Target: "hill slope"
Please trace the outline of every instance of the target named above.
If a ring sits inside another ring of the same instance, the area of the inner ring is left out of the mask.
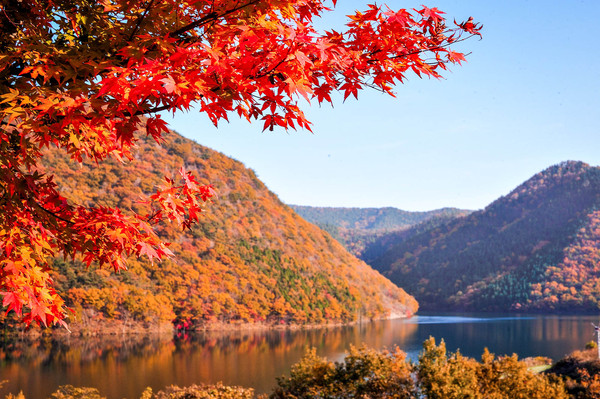
[[[371,264],[416,297],[424,309],[510,310],[577,311],[593,311],[600,308],[600,169],[580,162],[565,162],[544,170],[486,208],[463,218],[452,220],[419,233],[396,245],[375,260]]]
[[[234,160],[173,133],[168,135],[162,147],[148,140],[140,141],[134,160],[127,163],[107,162],[97,165],[72,166],[64,155],[55,151],[46,153],[45,162],[47,171],[56,174],[59,186],[73,200],[86,203],[136,209],[140,195],[151,193],[164,175],[173,177],[182,165],[197,175],[202,183],[212,182],[218,195],[212,204],[208,204],[199,224],[184,234],[171,226],[160,226],[159,233],[170,242],[176,257],[159,264],[130,259],[128,272],[116,275],[106,270],[84,270],[80,262],[56,260],[56,282],[83,321],[98,317],[123,321],[140,320],[151,323],[176,319],[201,326],[216,322],[318,323],[328,321],[350,321],[360,317],[382,317],[414,313],[418,307],[415,300],[347,251],[327,234],[298,216],[263,185],[253,172]]]
[[[346,248],[352,253],[367,262],[380,255],[388,249],[389,245],[414,233],[413,227],[424,222],[434,223],[453,218],[468,215],[471,211],[452,208],[446,208],[424,212],[416,212],[406,211],[391,207],[376,208],[313,207],[309,206],[290,205],[298,214],[308,221],[315,224],[328,232]]]

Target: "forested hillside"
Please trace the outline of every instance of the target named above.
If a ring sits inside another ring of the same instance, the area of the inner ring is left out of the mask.
[[[402,241],[375,260],[371,264],[416,297],[424,309],[511,310],[540,311],[597,311],[600,305],[600,168],[572,161],[553,166],[534,176],[506,196],[497,200],[482,211],[429,228]]]
[[[350,252],[364,260],[372,258],[375,254],[379,255],[388,248],[388,244],[413,233],[412,227],[427,221],[440,221],[469,214],[471,211],[452,208],[446,208],[424,212],[414,212],[402,210],[393,207],[373,208],[314,207],[310,206],[290,205],[298,214],[308,221],[317,225],[328,232],[337,240],[345,246]]]
[[[154,323],[176,321],[202,327],[217,322],[313,323],[354,320],[358,318],[377,318],[414,313],[418,308],[415,300],[347,251],[327,234],[298,216],[263,185],[253,172],[231,158],[201,146],[176,134],[169,134],[162,147],[149,140],[140,141],[131,162],[85,163],[83,167],[72,165],[64,153],[50,150],[44,156],[45,170],[56,175],[56,181],[71,200],[87,204],[117,206],[122,209],[137,209],[144,206],[139,199],[153,192],[164,176],[174,176],[181,165],[197,175],[201,183],[212,183],[217,194],[213,201],[207,205],[198,225],[183,234],[174,225],[159,226],[159,233],[169,241],[175,257],[158,264],[130,258],[127,272],[116,275],[110,270],[84,267],[79,259],[55,259],[56,285],[76,311],[75,324],[99,319]]]
[[[451,212],[444,214],[435,215],[428,219],[410,227],[395,231],[388,231],[370,235],[368,241],[364,240],[364,246],[359,256],[364,261],[369,264],[387,252],[391,248],[412,237],[450,222],[455,219],[469,215],[472,211],[463,210],[465,211],[456,210],[455,212]]]

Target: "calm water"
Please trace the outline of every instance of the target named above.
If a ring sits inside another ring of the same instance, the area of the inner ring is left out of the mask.
[[[109,399],[138,399],[145,386],[151,386],[155,391],[172,384],[183,386],[201,382],[210,383],[221,381],[226,384],[253,387],[259,392],[269,392],[278,376],[288,372],[292,364],[299,360],[307,347],[316,347],[319,354],[333,360],[340,360],[349,346],[364,343],[375,348],[399,346],[415,360],[418,356],[422,342],[430,336],[445,340],[449,351],[461,350],[464,355],[479,358],[485,346],[498,355],[516,353],[521,357],[542,355],[557,359],[594,339],[592,322],[597,323],[599,317],[591,316],[449,316],[420,315],[406,320],[383,321],[364,325],[304,331],[239,332],[226,335],[209,333],[174,341],[149,337],[132,339],[118,336],[107,339],[72,339],[62,342],[44,341],[33,343],[14,342],[0,347],[0,381],[9,380],[0,391],[0,397],[23,390],[27,399],[45,398],[60,385],[95,386]]]

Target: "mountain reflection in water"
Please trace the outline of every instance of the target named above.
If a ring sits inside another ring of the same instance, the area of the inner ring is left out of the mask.
[[[0,349],[0,380],[9,380],[0,391],[0,397],[22,390],[28,399],[47,397],[61,385],[94,386],[109,399],[137,399],[145,387],[150,386],[156,391],[173,384],[183,386],[200,383],[214,383],[220,381],[226,384],[253,387],[259,392],[269,392],[279,376],[289,372],[291,365],[298,361],[308,347],[315,347],[318,354],[333,360],[341,360],[350,345],[359,346],[363,344],[376,348],[399,346],[411,359],[416,360],[423,341],[430,336],[445,340],[449,351],[454,351],[459,348],[464,355],[479,358],[485,346],[498,355],[517,353],[520,357],[543,355],[556,359],[592,340],[594,331],[590,323],[599,321],[595,316],[553,316],[517,317],[501,315],[468,316],[424,315],[409,319],[374,322],[362,325],[308,330],[238,331],[227,333],[208,332],[191,335],[184,339],[176,339],[154,336],[121,336],[74,338],[59,340],[49,339],[31,342],[19,341],[5,342]]]

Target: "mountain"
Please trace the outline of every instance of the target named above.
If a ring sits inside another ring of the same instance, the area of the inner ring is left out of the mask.
[[[454,219],[424,230],[394,245],[370,264],[415,296],[423,309],[437,310],[504,311],[514,310],[529,311],[597,311],[600,307],[600,169],[581,162],[568,161],[551,167],[529,179],[506,196],[497,200],[484,209],[461,218]]]
[[[423,212],[413,212],[391,207],[375,208],[314,207],[310,206],[290,205],[298,214],[308,221],[317,225],[329,233],[353,254],[367,262],[385,251],[389,245],[407,237],[416,231],[413,227],[425,222],[434,223],[453,218],[468,215],[471,211],[452,208],[444,208],[436,210]]]
[[[357,256],[368,264],[370,264],[385,253],[391,248],[412,237],[425,231],[430,230],[456,219],[469,215],[473,211],[453,209],[454,212],[442,213],[434,215],[432,217],[410,227],[399,230],[381,232],[371,235],[368,241],[365,241],[364,247],[361,252]]]
[[[207,205],[199,224],[183,234],[172,225],[158,226],[159,234],[173,245],[169,248],[176,254],[173,259],[153,264],[144,260],[129,259],[127,272],[116,275],[110,271],[92,267],[88,270],[78,261],[55,259],[56,285],[76,312],[80,323],[86,324],[98,318],[126,323],[140,321],[147,323],[169,322],[174,319],[200,327],[218,323],[315,323],[352,321],[361,318],[381,318],[393,315],[411,315],[419,307],[414,299],[370,267],[350,254],[326,233],[301,218],[290,208],[284,204],[243,164],[171,132],[161,147],[148,138],[139,142],[131,162],[106,161],[98,165],[86,162],[81,166],[69,162],[66,154],[48,150],[44,156],[45,171],[55,175],[59,187],[71,200],[86,204],[117,206],[123,209],[138,209],[140,195],[152,193],[164,176],[174,177],[181,165],[198,176],[200,183],[212,183],[218,196]]]
[[[312,223],[326,225],[330,225],[350,229],[375,231],[384,230],[398,230],[407,228],[434,217],[443,216],[464,214],[470,212],[454,208],[445,208],[431,211],[421,212],[413,212],[391,207],[377,208],[354,208],[332,207],[318,207],[294,205],[290,205],[299,215]]]

